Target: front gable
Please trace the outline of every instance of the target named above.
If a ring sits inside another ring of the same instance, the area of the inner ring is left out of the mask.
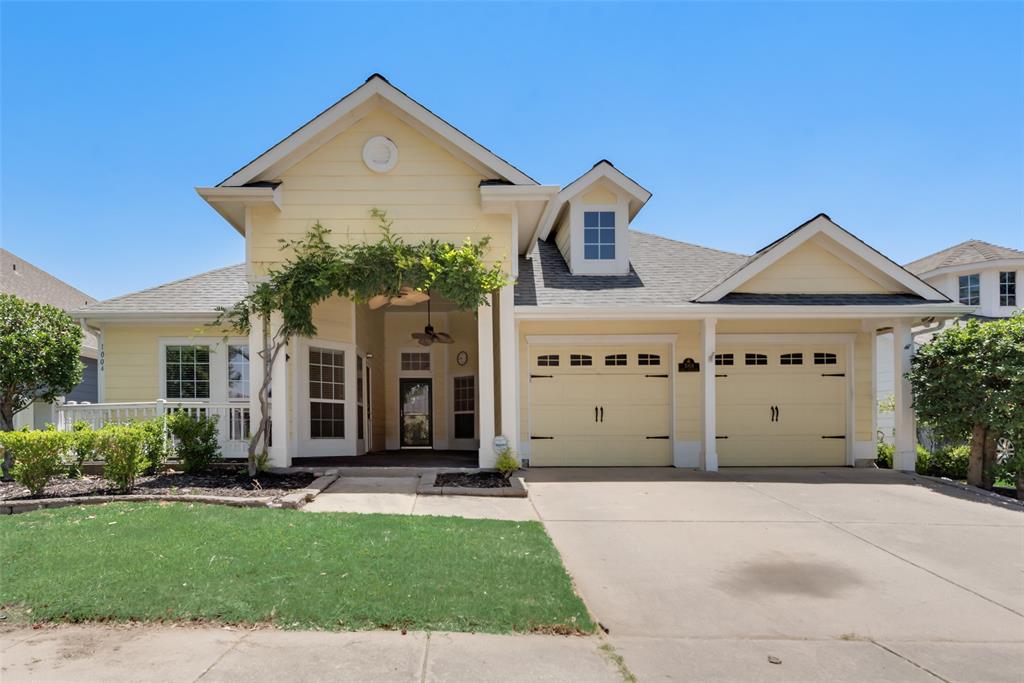
[[[820,214],[761,250],[731,274],[696,298],[697,302],[708,303],[720,301],[728,294],[815,295],[856,294],[879,295],[908,295],[930,301],[949,301],[943,294],[904,269],[839,226],[824,214]]]

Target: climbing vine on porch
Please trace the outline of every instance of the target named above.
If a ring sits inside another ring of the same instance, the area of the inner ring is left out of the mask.
[[[329,239],[331,231],[318,222],[299,240],[280,240],[282,250],[289,252],[283,263],[270,269],[267,278],[234,306],[222,309],[216,324],[229,326],[234,333],[248,335],[254,323],[262,326],[263,349],[258,353],[264,368],[263,379],[258,390],[262,418],[251,433],[249,447],[249,473],[254,476],[261,444],[266,444],[270,428],[269,399],[272,366],[293,336],[314,337],[317,331],[313,316],[314,305],[337,295],[364,304],[375,296],[397,297],[407,288],[442,296],[452,302],[459,310],[470,311],[489,304],[489,295],[510,284],[499,262],[488,265],[484,259],[491,238],[486,236],[477,241],[468,238],[460,245],[434,240],[411,244],[392,231],[393,222],[383,210],[375,208],[370,211],[382,234],[377,242],[351,242],[332,244]],[[280,312],[282,321],[278,328],[271,330],[270,317],[273,312]]]

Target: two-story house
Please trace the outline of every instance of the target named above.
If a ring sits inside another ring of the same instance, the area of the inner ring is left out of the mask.
[[[100,397],[108,414],[143,409],[155,402],[199,404],[222,416],[225,443],[239,443],[259,408],[252,389],[261,381],[262,364],[251,362],[261,337],[227,337],[211,324],[218,306],[231,304],[283,257],[278,240],[301,237],[317,220],[331,230],[332,240],[375,240],[380,236],[370,209],[387,210],[395,231],[410,241],[491,237],[488,257],[516,280],[475,312],[461,312],[439,297],[430,298],[430,323],[453,341],[423,346],[415,336],[429,321],[423,292],[372,306],[334,297],[315,307],[316,338],[295,338],[271,369],[272,465],[288,465],[312,456],[349,456],[403,449],[476,451],[481,467],[493,465],[498,434],[531,466],[672,466],[714,469],[731,465],[848,465],[874,456],[875,338],[879,329],[894,329],[899,368],[908,367],[911,330],[925,319],[952,318],[969,310],[819,213],[750,255],[729,253],[634,230],[632,224],[652,193],[605,159],[564,185],[541,184],[375,74],[352,92],[217,184],[196,190],[245,240],[245,263],[85,307],[79,314],[101,339]],[[898,391],[897,467],[914,468],[913,422],[908,387]]]
[[[905,269],[913,273],[952,300],[975,309],[964,318],[992,319],[1008,317],[1021,310],[1024,303],[1018,289],[1024,282],[1024,251],[992,244],[979,240],[969,240],[904,265]],[[893,437],[894,417],[889,405],[894,394],[894,374],[891,335],[880,335],[878,341],[878,367],[877,390],[879,406],[878,429],[881,438],[891,443]],[[955,321],[940,320],[931,322],[915,331],[915,343],[919,345],[928,341],[939,331]]]

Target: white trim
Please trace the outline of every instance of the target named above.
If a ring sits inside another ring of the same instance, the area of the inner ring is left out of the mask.
[[[301,338],[296,345],[296,351],[292,360],[296,363],[294,375],[297,389],[294,393],[297,403],[297,409],[295,413],[297,424],[292,425],[298,447],[295,453],[305,457],[340,456],[358,455],[355,371],[357,349],[354,343],[329,340],[318,338]],[[309,395],[309,351],[313,348],[344,352],[344,366],[345,398],[341,401],[331,400],[344,405],[345,434],[344,438],[312,438],[310,426],[310,407],[311,399]]]
[[[228,397],[228,377],[227,348],[231,345],[246,345],[250,343],[248,337],[208,337],[197,336],[193,337],[158,337],[158,397],[172,403],[179,401],[193,403],[199,402],[210,403],[243,403],[239,400],[231,401]],[[166,350],[167,346],[208,346],[210,351],[209,370],[209,398],[168,398],[166,388]]]
[[[282,205],[280,186],[276,187],[195,187],[196,192],[242,235],[247,235],[248,209],[254,205],[274,205],[280,212]]]
[[[696,298],[697,302],[716,302],[818,234],[825,235],[914,293],[927,299],[936,299],[944,303],[948,298],[938,290],[904,269],[854,237],[823,214],[819,215],[762,252],[731,275]]]
[[[499,306],[498,325],[498,338],[500,366],[499,370],[501,399],[501,419],[502,431],[508,442],[510,450],[514,453],[519,452],[519,397],[518,386],[519,378],[517,370],[518,366],[518,338],[515,327],[514,314],[514,294],[512,285],[508,285],[500,290],[497,296]]]
[[[1008,268],[1013,270],[1024,268],[1024,258],[1004,258],[987,261],[977,261],[965,264],[945,266],[926,271],[916,274],[920,279],[930,278],[948,274],[968,274],[986,269],[1001,269]]]
[[[750,343],[773,344],[820,343],[843,344],[853,342],[856,337],[856,333],[812,333],[806,334],[794,333],[790,334],[738,333],[717,334],[717,340],[723,344]]]
[[[515,184],[536,185],[534,180],[476,142],[400,91],[375,73],[367,81],[320,114],[223,181],[218,186],[240,186],[258,179],[266,172],[279,173],[358,120],[357,108],[371,103],[372,98],[377,97],[390,103],[422,127],[438,136],[460,155],[468,157]]]
[[[718,470],[717,441],[717,389],[714,356],[717,347],[716,326],[718,321],[714,318],[707,318],[701,321],[700,339],[701,347],[702,381],[702,424],[700,462],[700,467],[706,471],[714,472]]]
[[[477,341],[478,355],[477,366],[479,390],[478,421],[478,434],[480,442],[478,461],[479,466],[483,468],[493,467],[495,463],[495,456],[493,444],[495,433],[494,343],[493,336],[493,306],[484,304],[477,309],[478,336]]]

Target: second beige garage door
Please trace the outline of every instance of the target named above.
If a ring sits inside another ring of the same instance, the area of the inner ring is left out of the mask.
[[[842,466],[846,464],[847,386],[846,361],[842,347],[805,345],[771,346],[750,345],[718,349],[715,359],[717,406],[716,416],[717,452],[720,466]]]
[[[671,417],[671,384],[669,348],[659,346],[530,347],[529,413],[531,466],[666,466],[672,464]]]

